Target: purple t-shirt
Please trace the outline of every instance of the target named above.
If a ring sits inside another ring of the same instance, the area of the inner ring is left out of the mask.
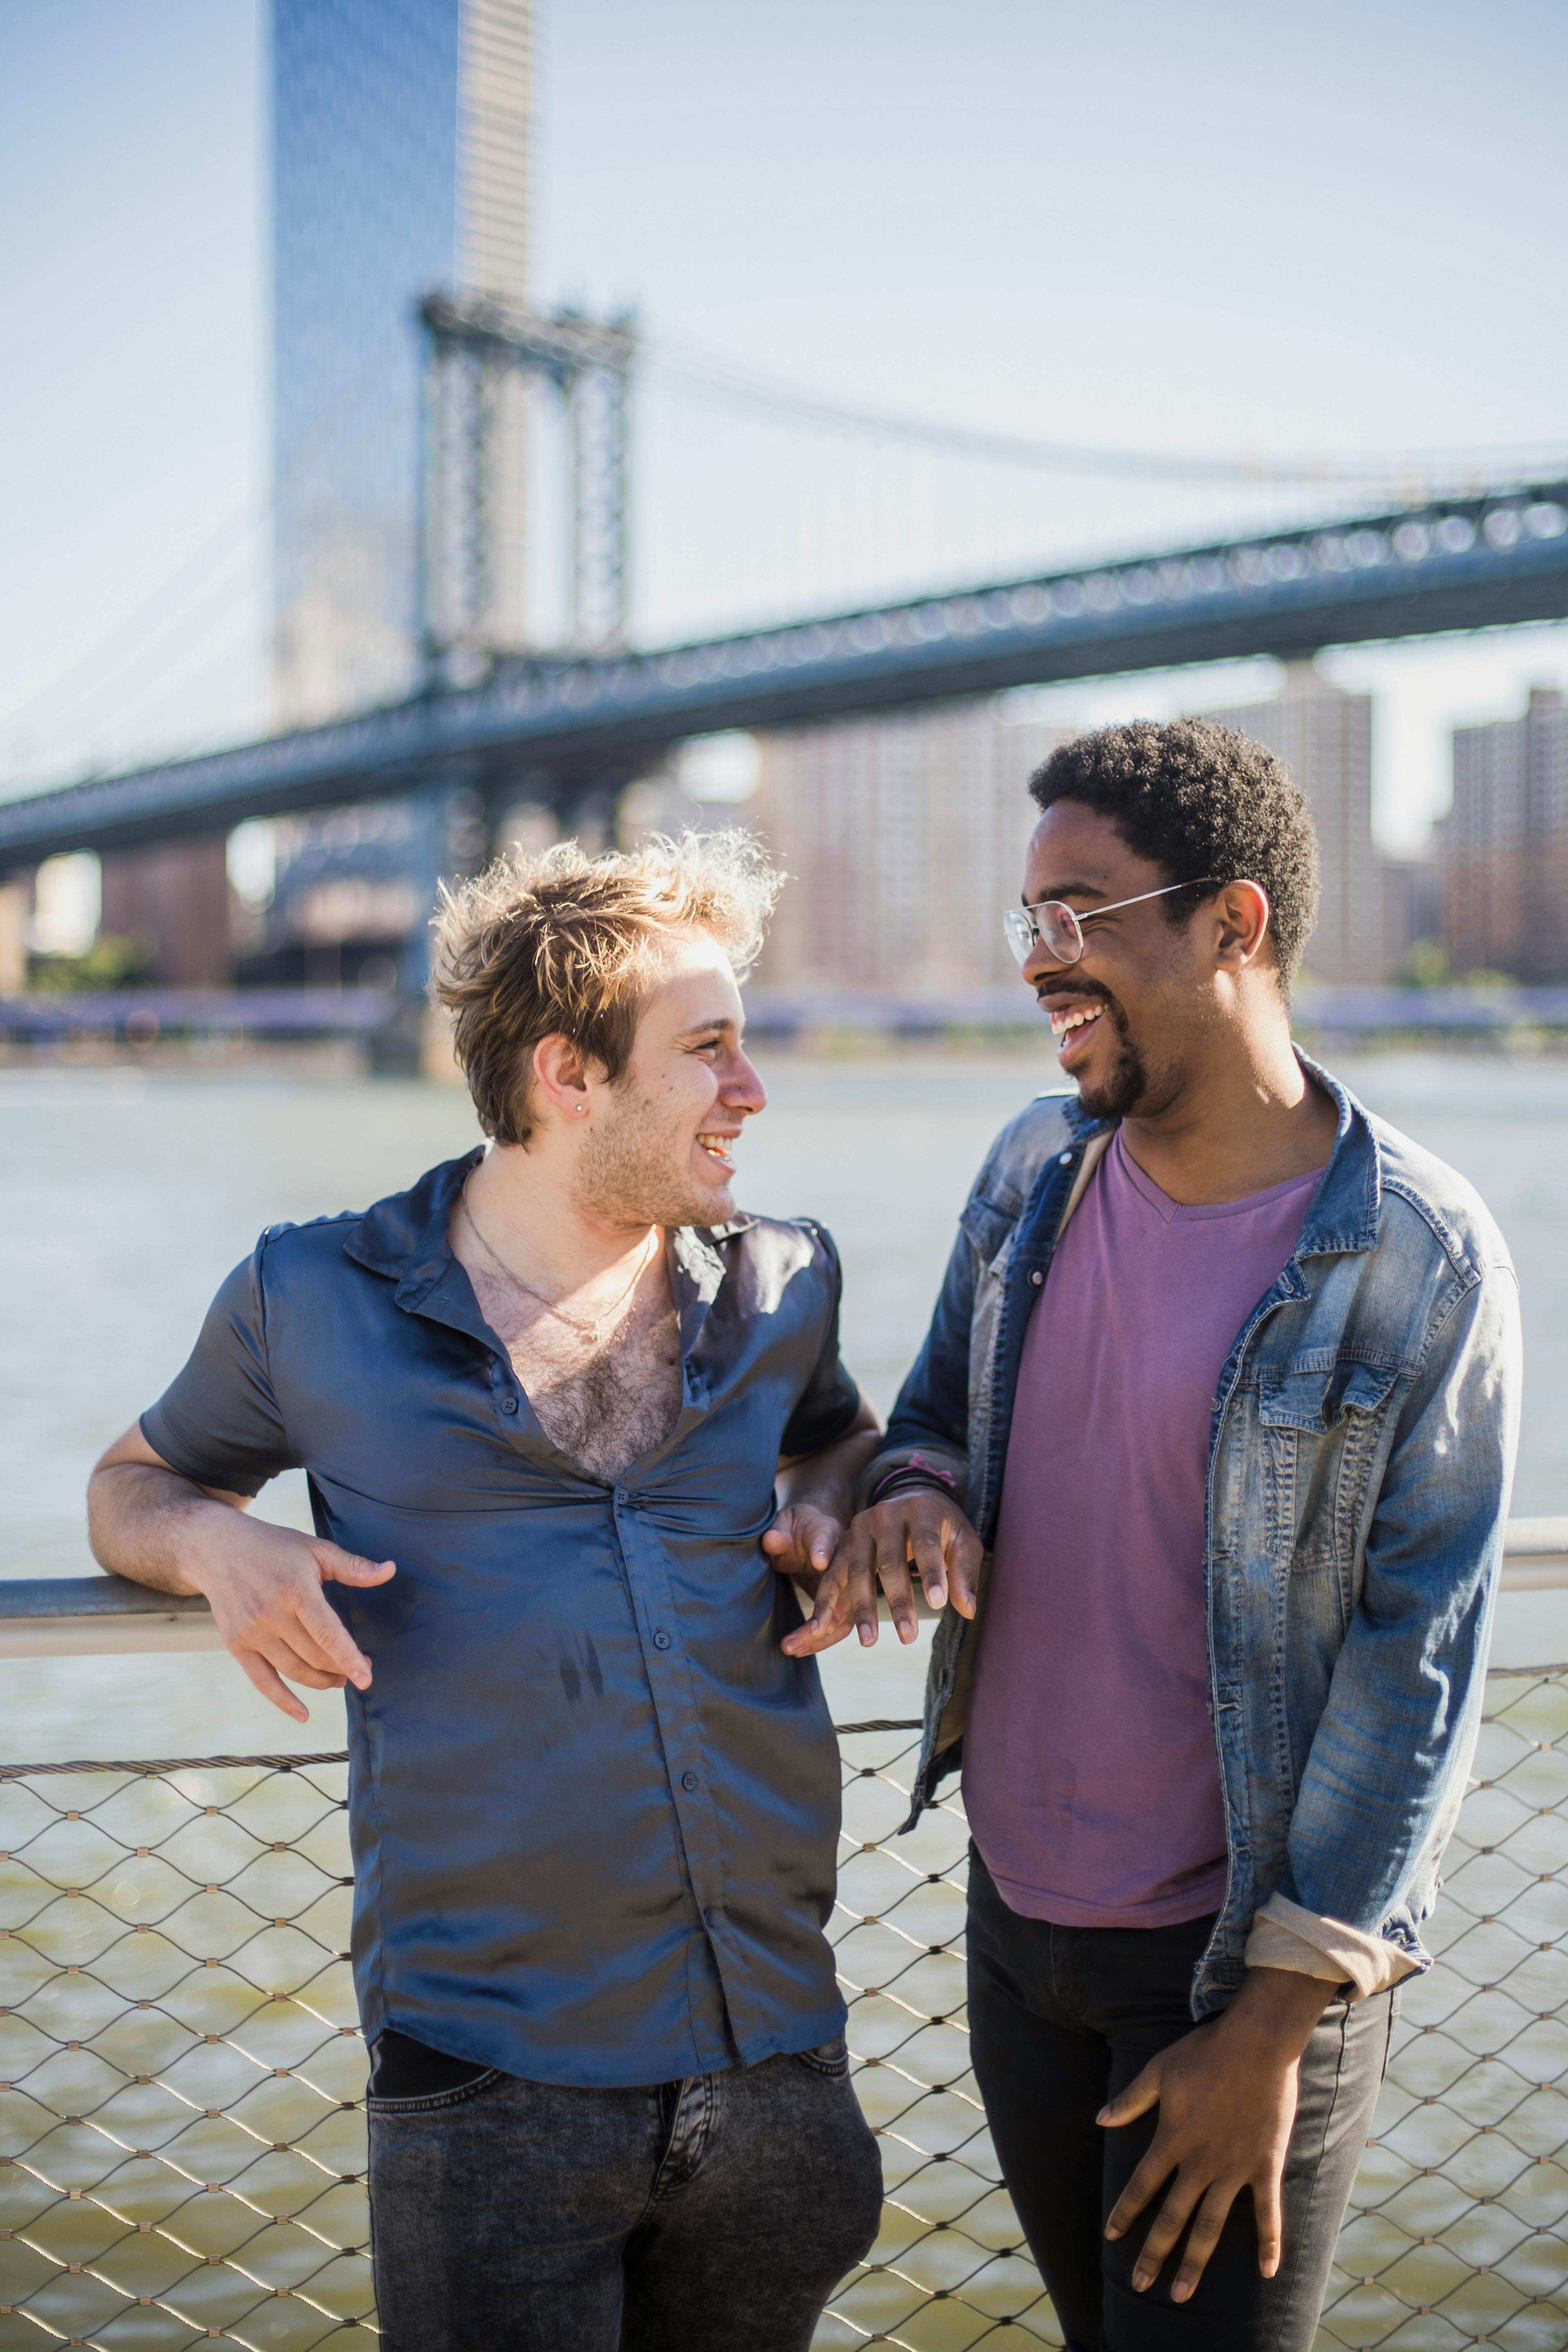
[[[1026,1336],[973,1696],[967,1711],[963,1790],[973,1839],[1004,1898],[1016,1913],[1074,1927],[1159,1927],[1202,1916],[1223,1901],[1227,1853],[1208,1690],[1203,1563],[1212,1397],[1241,1324],[1291,1257],[1318,1172],[1227,1204],[1179,1206],[1135,1165],[1118,1134],[1104,1153],[1062,1241]]]

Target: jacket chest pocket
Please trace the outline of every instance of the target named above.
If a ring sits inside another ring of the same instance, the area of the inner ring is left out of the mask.
[[[1398,1376],[1397,1367],[1355,1360],[1266,1370],[1260,1374],[1258,1406],[1270,1470],[1271,1549],[1288,1555],[1291,1574],[1350,1571],[1361,1511]]]

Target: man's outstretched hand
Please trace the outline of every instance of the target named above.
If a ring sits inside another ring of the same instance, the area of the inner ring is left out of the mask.
[[[1264,2277],[1275,2276],[1283,2255],[1281,2179],[1296,2110],[1300,2057],[1335,1987],[1329,1981],[1279,1969],[1251,1969],[1227,2012],[1160,2052],[1096,2119],[1108,2129],[1126,2126],[1158,2104],[1159,2118],[1154,2137],[1110,2216],[1105,2235],[1118,2239],[1164,2189],[1164,2199],[1138,2255],[1131,2284],[1141,2292],[1151,2286],[1190,2220],[1192,2227],[1170,2294],[1178,2304],[1192,2296],[1238,2193],[1250,2187],[1256,2219],[1259,2268]]]
[[[900,1641],[908,1643],[916,1638],[918,1622],[910,1579],[911,1566],[932,1609],[942,1609],[950,1601],[965,1618],[974,1616],[982,1547],[974,1530],[952,1498],[935,1488],[901,1492],[856,1517],[840,1540],[817,1590],[813,1616],[784,1639],[783,1649],[795,1657],[814,1654],[842,1641],[854,1627],[863,1646],[878,1639],[879,1585],[886,1595]]]

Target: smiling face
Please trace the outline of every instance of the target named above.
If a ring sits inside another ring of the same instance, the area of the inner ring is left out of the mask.
[[[744,1016],[735,976],[722,948],[710,935],[695,932],[673,937],[662,956],[660,971],[644,998],[630,1058],[618,1079],[595,1087],[593,1122],[583,1137],[575,1185],[582,1206],[609,1222],[666,1226],[723,1224],[733,1213],[734,1147],[745,1120],[766,1108],[765,1089],[742,1047]]]
[[[1174,901],[1190,911],[1179,925],[1171,923],[1166,909],[1173,902],[1156,898],[1086,924],[1082,958],[1069,966],[1057,962],[1043,940],[1037,940],[1023,972],[1050,1019],[1059,1066],[1078,1085],[1083,1108],[1099,1119],[1156,1116],[1182,1093],[1213,1014],[1207,971],[1194,935],[1197,913],[1190,900]],[[1166,887],[1173,877],[1131,850],[1110,820],[1079,803],[1062,799],[1050,806],[1036,828],[1027,855],[1023,896],[1026,904],[1061,899],[1081,916]]]

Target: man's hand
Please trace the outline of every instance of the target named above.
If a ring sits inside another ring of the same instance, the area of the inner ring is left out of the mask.
[[[287,1686],[283,1677],[311,1689],[342,1689],[348,1681],[363,1692],[372,1682],[372,1666],[324,1597],[322,1584],[332,1580],[362,1588],[383,1584],[396,1572],[394,1561],[369,1562],[321,1538],[224,1512],[227,1528],[216,1516],[203,1526],[206,1539],[189,1562],[188,1574],[209,1601],[219,1634],[257,1689],[293,1720],[306,1722],[309,1709]]]
[[[775,1570],[796,1579],[815,1582],[828,1568],[844,1532],[843,1522],[824,1509],[805,1502],[784,1507],[761,1539]]]
[[[221,1639],[264,1696],[296,1721],[308,1721],[308,1708],[287,1688],[282,1676],[314,1689],[370,1686],[372,1668],[321,1592],[326,1580],[364,1587],[383,1584],[396,1572],[394,1561],[373,1563],[317,1538],[247,1517],[247,1495],[195,1485],[162,1460],[135,1424],[101,1456],[88,1486],[89,1535],[95,1555],[105,1568],[163,1591],[206,1596]]]
[[[1252,1969],[1227,2012],[1161,2052],[1096,2118],[1105,2127],[1125,2126],[1158,2103],[1160,2118],[1153,2139],[1110,2216],[1105,2236],[1119,2239],[1163,2189],[1167,2192],[1137,2258],[1131,2283],[1141,2292],[1151,2286],[1189,2221],[1192,2230],[1170,2294],[1176,2303],[1192,2296],[1237,2196],[1246,2187],[1253,2192],[1260,2273],[1275,2276],[1282,2256],[1281,2179],[1296,2110],[1300,2057],[1335,1988],[1328,1980],[1273,1969]]]
[[[878,1639],[878,1585],[885,1592],[899,1637],[905,1644],[916,1640],[918,1622],[910,1576],[912,1562],[931,1607],[941,1610],[950,1600],[963,1616],[973,1617],[983,1549],[973,1528],[951,1497],[936,1488],[903,1491],[854,1517],[819,1587],[812,1617],[784,1639],[783,1648],[792,1655],[810,1655],[841,1642],[854,1625],[864,1646]]]

